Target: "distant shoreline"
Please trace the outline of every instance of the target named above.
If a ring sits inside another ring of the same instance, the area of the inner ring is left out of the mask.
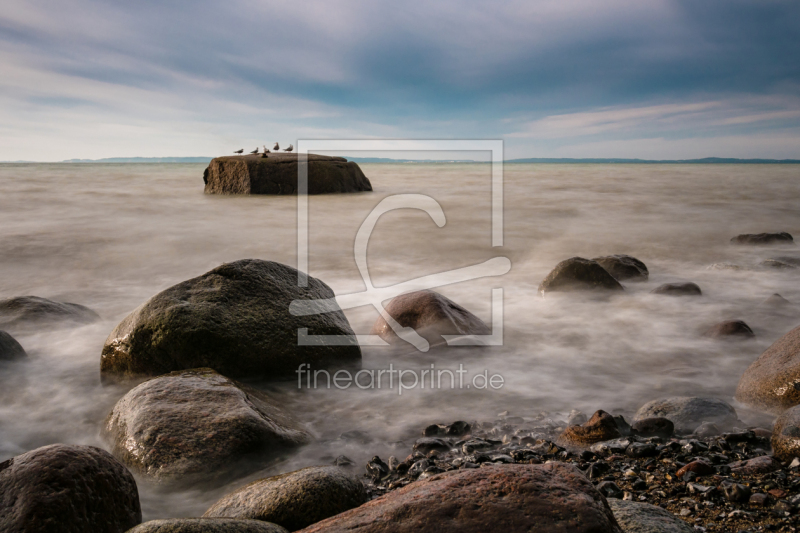
[[[619,158],[529,158],[505,160],[504,164],[800,164],[800,159],[746,159],[709,157],[697,159],[667,160],[629,159]],[[112,163],[120,164],[143,163],[157,164],[172,163],[209,163],[214,157],[165,157],[159,158],[137,157],[127,158],[73,159],[55,162],[19,161],[0,161],[0,164],[52,164],[75,163]],[[487,161],[464,160],[427,160],[347,157],[348,160],[358,163],[381,164],[415,163],[420,164],[487,164]]]

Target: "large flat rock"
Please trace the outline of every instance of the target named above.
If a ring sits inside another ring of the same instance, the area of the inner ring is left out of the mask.
[[[296,195],[298,176],[298,153],[270,153],[265,159],[261,154],[219,157],[212,160],[204,173],[205,194],[251,194]],[[372,191],[371,183],[355,162],[348,162],[345,158],[308,154],[308,194],[322,194]]]

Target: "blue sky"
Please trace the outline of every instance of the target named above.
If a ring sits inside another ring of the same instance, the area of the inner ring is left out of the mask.
[[[430,1],[417,3],[345,0],[336,2],[183,1],[4,0],[0,16],[0,160],[51,160],[129,156],[210,156],[268,143],[324,138],[443,138],[504,139],[507,157],[640,157],[644,158],[741,157],[800,158],[800,2],[772,0],[583,0],[483,2]]]

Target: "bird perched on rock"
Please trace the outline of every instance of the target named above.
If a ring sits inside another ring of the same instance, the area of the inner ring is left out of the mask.
[[[283,151],[290,152],[293,150],[293,145],[291,144],[290,143],[289,147],[284,149],[285,150]]]
[[[280,143],[276,142],[273,148],[273,150],[277,150],[276,151],[280,149],[279,144]]]
[[[241,154],[243,153],[243,149],[239,149],[239,150],[232,152],[236,154]]]
[[[384,477],[389,474],[389,467],[378,456],[374,456],[366,465],[366,471],[367,475],[375,481],[378,481]]]
[[[263,145],[264,151],[263,153],[267,154],[270,153],[270,150],[265,147],[267,146]]]
[[[257,154],[259,150],[257,147],[256,149],[250,152],[250,154]]]

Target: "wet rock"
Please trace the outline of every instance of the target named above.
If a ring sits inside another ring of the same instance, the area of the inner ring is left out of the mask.
[[[631,256],[620,254],[593,258],[592,260],[598,263],[618,281],[630,280],[631,281],[647,281],[649,274],[647,267],[643,262]]]
[[[656,445],[651,443],[637,443],[639,442],[630,444],[625,452],[628,457],[635,458],[652,457],[657,455]]]
[[[623,454],[632,441],[630,438],[621,438],[599,442],[590,447],[590,451],[596,454],[605,456],[617,454]]]
[[[690,282],[679,282],[677,283],[666,283],[659,286],[651,291],[652,294],[656,294],[674,296],[699,296],[703,294],[700,288],[697,284]]]
[[[339,468],[330,466],[306,468],[293,472],[255,481],[223,497],[205,513],[204,517],[246,518],[275,523],[291,531],[298,530],[327,518],[357,507],[367,501],[367,494],[361,482],[349,476]]]
[[[289,311],[292,300],[334,299],[334,292],[320,280],[308,276],[308,287],[298,288],[298,270],[275,262],[248,259],[224,264],[198,277],[180,283],[156,295],[125,318],[109,336],[102,351],[101,370],[105,376],[158,375],[173,371],[207,366],[229,377],[298,378],[297,370],[303,362],[316,369],[327,366],[344,366],[358,364],[361,359],[360,348],[345,316],[333,300],[328,312],[306,316],[295,316]],[[342,346],[327,343],[310,346],[298,346],[298,331],[306,327],[308,335],[338,335],[350,340]]]
[[[800,268],[800,258],[790,257],[782,257],[770,258],[761,262],[759,266],[767,268],[770,268],[782,270],[792,270]]]
[[[607,498],[612,498],[621,499],[623,495],[623,491],[612,481],[603,481],[596,486],[597,490]]]
[[[609,464],[602,460],[599,460],[591,464],[590,464],[586,471],[586,475],[591,479],[600,479],[604,477],[611,469]]]
[[[570,291],[603,290],[608,291],[624,291],[623,286],[596,261],[578,257],[574,257],[560,262],[556,266],[539,285],[539,293],[543,296],[551,292]]]
[[[34,296],[23,296],[4,300],[0,300],[0,327],[6,327],[13,328],[21,325],[32,324],[52,326],[57,325],[82,325],[92,323],[100,319],[99,315],[87,307],[73,303],[60,302]]]
[[[426,455],[432,451],[438,451],[445,452],[450,450],[451,446],[445,441],[441,439],[429,437],[424,437],[416,441],[413,447],[413,451],[418,451]]]
[[[711,327],[704,334],[704,336],[712,338],[722,338],[726,339],[733,338],[754,338],[755,335],[751,328],[742,320],[732,320],[722,322]]]
[[[471,439],[462,444],[462,452],[466,455],[468,455],[478,451],[488,450],[496,447],[500,443],[492,442],[482,439]]]
[[[483,533],[497,530],[501,526],[504,533],[539,531],[555,533],[621,532],[603,497],[577,469],[569,465],[558,463],[541,465],[495,465],[479,468],[446,472],[406,486],[356,508],[311,526],[304,533],[356,532],[363,533],[373,532],[390,533],[429,531],[441,533]]]
[[[772,412],[777,414],[790,407],[800,404],[800,327],[796,327],[775,342],[766,350],[749,366],[740,379],[735,396],[738,401],[754,407]]]
[[[620,500],[609,500],[608,503],[623,532],[628,533],[695,533],[694,528],[667,511],[657,506],[646,503]]]
[[[333,462],[334,466],[345,467],[352,466],[356,463],[351,459],[344,455],[338,455]]]
[[[8,533],[47,532],[76,533],[122,533],[141,522],[141,510],[136,483],[130,472],[107,452],[96,447],[54,444],[22,454],[0,464],[0,531]]]
[[[445,344],[445,339],[441,335],[487,335],[492,333],[485,323],[469,311],[451,300],[431,290],[424,290],[405,294],[393,298],[385,308],[386,312],[401,326],[412,328],[432,345],[438,345]],[[383,317],[379,317],[372,327],[371,334],[380,336],[383,340],[391,344],[400,342],[399,338]]]
[[[23,359],[27,358],[27,354],[21,345],[11,335],[4,331],[0,330],[0,361],[7,361]]]
[[[631,433],[631,426],[625,419],[622,415],[615,415],[614,419],[617,425],[619,431],[622,436],[629,436]]]
[[[149,521],[131,529],[126,533],[290,533],[286,529],[276,524],[257,520],[221,518],[181,518],[177,519],[165,519]]]
[[[726,499],[732,502],[744,502],[749,501],[751,494],[751,489],[744,485],[732,482],[722,482],[721,488]]]
[[[636,435],[643,437],[660,437],[668,440],[674,432],[674,426],[673,422],[666,418],[662,417],[654,417],[652,418],[645,418],[637,421],[630,427]]]
[[[135,471],[159,481],[213,481],[243,474],[245,468],[253,469],[250,461],[267,461],[279,450],[307,442],[310,436],[264,393],[230,380],[210,369],[197,369],[173,373],[148,380],[134,388],[118,401],[105,423],[103,433],[112,446],[112,453]]]
[[[588,447],[595,443],[609,440],[621,437],[621,435],[613,416],[599,409],[587,422],[579,426],[568,426],[558,438],[558,443],[564,446]]]
[[[446,435],[451,436],[463,436],[469,434],[471,431],[471,426],[469,423],[462,421],[457,421],[446,427]]]
[[[204,172],[205,194],[245,194],[296,195],[298,184],[298,153],[268,153],[266,158],[259,155],[226,156],[213,159]],[[371,183],[355,162],[349,162],[344,158],[311,154],[307,154],[307,194],[346,193],[372,191]]]
[[[704,422],[711,422],[723,428],[729,428],[738,423],[737,414],[733,407],[721,400],[714,398],[690,397],[668,397],[649,402],[640,408],[633,419],[639,421],[647,418],[662,417],[669,419],[674,424],[676,433],[689,434],[693,433],[698,426]]]
[[[390,467],[381,460],[379,456],[375,456],[366,464],[366,475],[375,481],[383,479],[390,471]]]
[[[428,437],[434,437],[446,434],[446,426],[441,424],[432,424],[423,429],[423,436]]]
[[[715,468],[711,465],[704,461],[697,460],[689,463],[680,468],[676,473],[676,477],[682,478],[688,472],[692,472],[699,476],[706,476],[715,474],[716,472]]]
[[[713,423],[709,422],[704,422],[694,431],[694,435],[700,438],[705,438],[715,436],[720,434],[721,432],[717,425]]]
[[[767,504],[769,498],[768,495],[761,493],[752,494],[749,500],[749,504],[757,506],[763,506]]]
[[[778,417],[774,427],[771,442],[775,457],[783,461],[790,461],[796,457],[800,457],[800,405],[787,410]]]
[[[778,293],[774,293],[769,297],[762,302],[757,306],[759,309],[770,310],[775,310],[779,311],[795,307],[793,305],[793,304]]]
[[[748,475],[769,473],[781,469],[782,467],[781,463],[771,456],[764,455],[746,460],[734,462],[729,465],[733,473]]]
[[[741,234],[731,239],[731,243],[743,245],[757,245],[780,244],[793,243],[792,235],[786,232],[780,232],[778,233],[743,234]]]

